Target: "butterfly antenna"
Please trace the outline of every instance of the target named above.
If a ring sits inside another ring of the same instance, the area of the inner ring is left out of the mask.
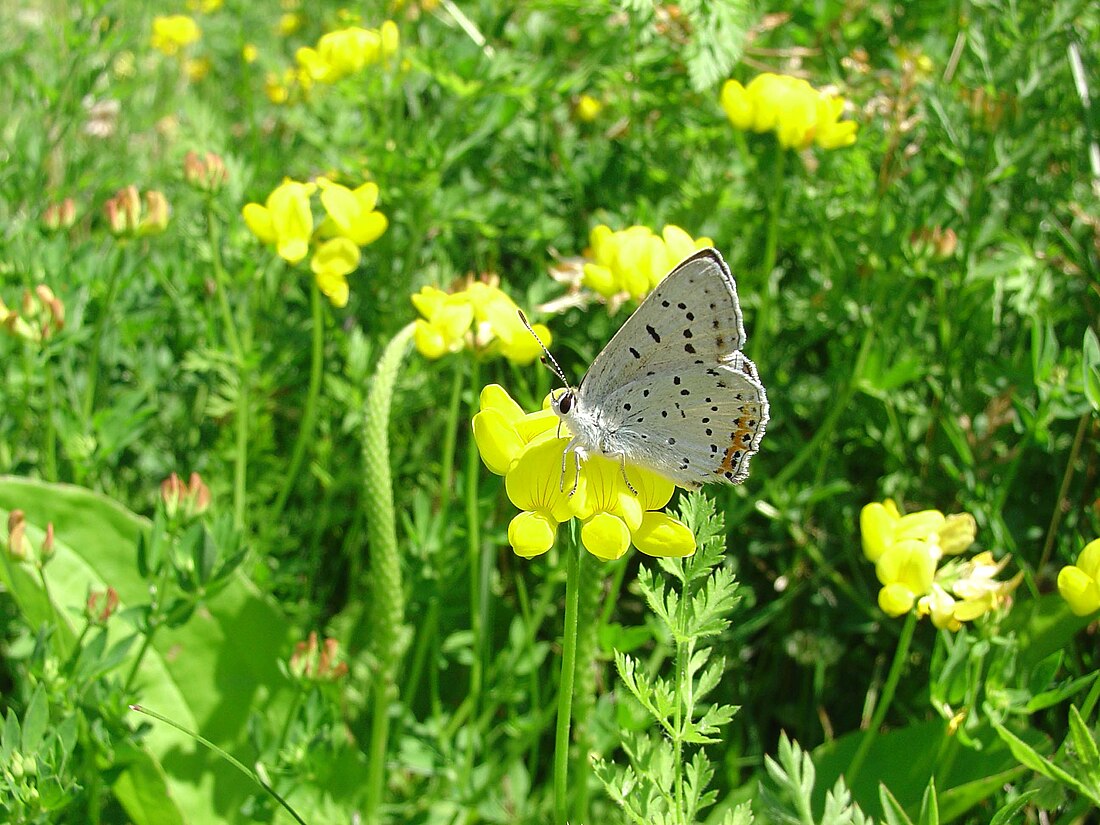
[[[554,358],[531,325],[522,310],[517,310],[520,319],[524,325],[535,339],[544,353],[544,357],[540,360],[550,368],[558,377],[566,387],[570,386],[569,382],[565,376],[563,371],[558,363]]]

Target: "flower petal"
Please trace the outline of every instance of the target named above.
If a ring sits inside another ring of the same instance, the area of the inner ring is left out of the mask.
[[[643,515],[641,525],[632,534],[632,542],[638,550],[650,556],[665,557],[681,557],[693,554],[696,549],[695,536],[685,524],[661,512],[648,512]]]

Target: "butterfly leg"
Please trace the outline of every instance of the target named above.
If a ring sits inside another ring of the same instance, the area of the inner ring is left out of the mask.
[[[559,491],[564,492],[565,479],[566,475],[566,464],[568,454],[573,453],[574,457],[574,479],[572,487],[568,494],[571,498],[579,487],[579,481],[581,461],[581,450],[572,440],[563,452],[562,457],[561,473]]]
[[[620,454],[621,470],[624,481],[633,495],[638,496],[638,491],[632,484],[627,475],[625,453],[624,454]]]

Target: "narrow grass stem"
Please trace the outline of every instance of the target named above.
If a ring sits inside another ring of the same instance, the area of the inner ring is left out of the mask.
[[[239,529],[243,529],[246,522],[246,495],[249,427],[249,374],[246,356],[228,296],[229,285],[228,278],[221,261],[219,228],[212,206],[207,206],[207,221],[208,235],[211,251],[211,261],[217,286],[218,300],[225,334],[237,364],[239,381],[236,410],[236,437],[234,463],[234,524]]]
[[[779,218],[781,214],[785,191],[784,183],[787,150],[777,142],[773,156],[771,185],[769,195],[769,207],[765,232],[764,254],[761,262],[760,301],[754,325],[755,333],[751,341],[751,357],[759,363],[772,338],[771,329],[772,323],[771,318],[773,305],[771,279],[777,258]]]
[[[484,645],[482,618],[483,614],[481,600],[482,591],[480,583],[481,573],[480,557],[481,553],[479,494],[480,459],[477,450],[472,448],[467,451],[467,461],[465,471],[465,505],[467,544],[467,569],[469,577],[469,603],[472,642],[470,679],[468,697],[471,718],[476,718],[480,707],[483,675],[482,660]],[[479,364],[471,359],[469,385],[474,391],[470,412],[471,420],[478,407],[478,397],[476,391],[479,381]],[[465,768],[472,771],[474,756],[474,739],[470,737]]]
[[[107,324],[111,317],[113,306],[123,275],[132,269],[131,248],[119,242],[115,247],[115,251],[108,264],[108,277],[107,292],[95,325],[89,350],[88,369],[82,408],[83,419],[86,426],[90,426],[92,414],[94,410],[103,335]]]
[[[57,445],[57,433],[55,421],[56,391],[56,379],[51,359],[48,354],[44,360],[43,365],[46,399],[46,407],[44,416],[43,439],[43,473],[46,481],[53,482],[58,482]]]
[[[907,660],[909,650],[917,622],[917,615],[915,611],[910,611],[903,626],[895,651],[894,657],[879,699],[867,730],[845,774],[845,779],[849,788],[853,787],[874,742],[891,704]]]
[[[1074,469],[1082,447],[1087,428],[1092,419],[1092,412],[1085,414],[1080,418],[1056,500],[1045,539],[1040,559],[1035,569],[1037,574],[1041,577],[1043,569],[1048,562],[1053,550],[1056,534],[1064,514],[1063,503],[1068,497],[1069,489],[1074,473]]]
[[[559,684],[553,776],[554,825],[565,825],[569,822],[568,781],[571,718],[576,661],[576,648],[578,620],[580,549],[578,541],[571,535],[565,549],[566,563],[565,620],[563,633],[561,675]]]
[[[134,704],[128,707],[134,711],[150,717],[170,726],[193,739],[223,759],[257,784],[277,802],[301,825],[306,825],[305,821],[297,813],[277,792],[254,771],[248,768],[233,756],[212,742],[197,733],[162,715],[140,705]]]
[[[318,414],[319,400],[323,371],[324,335],[324,317],[321,293],[314,278],[310,278],[311,313],[312,323],[310,374],[305,407],[287,470],[284,476],[282,486],[268,518],[275,521],[282,513],[288,498],[296,483],[307,450],[312,440]]]

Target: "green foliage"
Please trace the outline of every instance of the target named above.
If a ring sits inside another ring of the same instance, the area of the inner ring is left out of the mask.
[[[657,725],[657,729],[638,733],[622,744],[630,762],[624,767],[597,760],[595,770],[610,796],[633,822],[676,823],[693,822],[717,800],[716,792],[708,789],[715,771],[702,748],[690,753],[684,746],[718,743],[720,731],[734,717],[736,707],[704,701],[719,684],[726,667],[724,657],[712,656],[713,648],[700,642],[721,633],[730,625],[728,616],[737,602],[737,584],[732,573],[721,565],[725,547],[723,521],[710,500],[696,493],[684,500],[680,516],[697,537],[697,552],[684,560],[661,559],[659,564],[669,581],[658,578],[647,568],[639,569],[638,586],[652,612],[656,615],[660,634],[670,639],[675,651],[675,671],[670,676],[646,672],[632,655],[615,651],[617,674],[631,694]]]
[[[1097,483],[1100,401],[1100,232],[1096,158],[1100,10],[1082,0],[1026,4],[987,0],[959,4],[799,3],[776,12],[753,2],[480,3],[226,4],[216,10],[80,0],[57,15],[35,3],[0,7],[0,531],[0,820],[16,822],[284,822],[288,813],[246,774],[253,770],[307,821],[541,823],[564,804],[572,822],[999,823],[1082,818],[1097,803],[1095,617],[1074,617],[1057,592],[1058,573],[1100,534]],[[675,225],[714,242],[731,264],[773,418],[747,484],[681,497],[681,512],[700,536],[699,553],[682,561],[584,559],[566,800],[552,789],[566,576],[560,549],[527,561],[507,548],[513,508],[503,483],[484,469],[469,430],[482,386],[496,382],[533,410],[553,385],[549,371],[460,351],[434,361],[405,351],[413,292],[473,278],[496,283],[554,336],[553,354],[577,381],[631,308],[597,303],[573,279],[596,225]],[[1009,602],[953,633],[917,621],[911,637],[877,607],[877,572],[860,551],[859,508],[889,495],[907,512],[931,508],[974,515],[978,544],[1021,576]],[[361,249],[346,308],[319,297],[309,259],[292,266],[250,232],[240,214],[285,178],[378,184],[387,232]],[[841,95],[860,132],[849,148],[780,151],[773,134],[735,131],[718,102],[722,83],[765,71],[796,75]],[[295,76],[297,51],[350,24],[374,30],[389,14],[400,32],[398,53],[329,84]],[[114,237],[103,204],[127,185],[164,193],[172,212],[164,233]],[[172,473],[200,473],[214,500],[208,513],[168,516],[158,486]],[[191,13],[202,37],[170,57],[149,44],[154,14]],[[229,174],[222,188],[191,187],[182,165],[188,151],[219,154]],[[163,714],[247,766],[242,774],[177,730],[127,710],[133,703]],[[45,285],[64,308],[64,320],[24,308]],[[48,209],[72,197],[72,226],[50,226]],[[22,510],[26,544],[13,550],[9,514]]]

